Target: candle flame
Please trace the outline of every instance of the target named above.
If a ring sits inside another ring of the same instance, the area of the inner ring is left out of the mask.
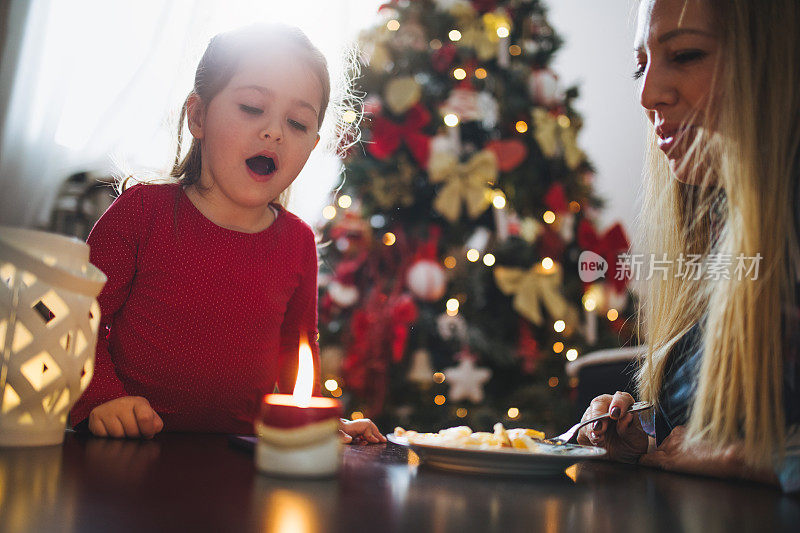
[[[301,340],[299,351],[299,362],[297,378],[293,394],[293,398],[296,404],[301,407],[307,407],[310,405],[313,387],[314,373],[312,351],[306,338]]]

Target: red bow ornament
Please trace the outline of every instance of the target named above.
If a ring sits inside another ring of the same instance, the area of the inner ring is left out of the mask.
[[[427,167],[430,151],[431,138],[421,131],[431,120],[430,114],[424,106],[417,104],[408,110],[402,123],[396,123],[383,116],[374,117],[372,129],[372,142],[367,144],[367,151],[374,157],[381,160],[385,160],[395,153],[402,143],[406,145],[418,164],[424,168]]]
[[[579,226],[578,235],[578,243],[582,249],[591,251],[599,255],[608,262],[608,273],[605,280],[619,293],[624,291],[629,281],[628,277],[621,271],[625,269],[619,265],[617,259],[620,254],[628,251],[630,244],[625,231],[621,224],[617,223],[610,228],[600,237],[593,226],[587,219],[582,219]]]

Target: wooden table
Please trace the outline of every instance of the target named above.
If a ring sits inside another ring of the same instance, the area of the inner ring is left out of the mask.
[[[763,486],[691,477],[605,462],[585,463],[571,471],[573,478],[506,478],[453,474],[416,466],[405,450],[392,444],[346,447],[339,478],[320,481],[297,481],[268,478],[255,472],[251,454],[231,447],[225,435],[163,434],[148,442],[97,439],[68,432],[63,447],[0,449],[0,531],[48,532],[255,531],[290,533],[324,531],[373,532],[411,531],[417,533],[433,532],[600,531],[800,531],[800,499]]]

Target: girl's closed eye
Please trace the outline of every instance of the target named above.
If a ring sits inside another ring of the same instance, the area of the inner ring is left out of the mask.
[[[259,115],[263,113],[263,110],[257,107],[251,106],[244,104],[240,104],[240,109],[245,113],[251,115]]]
[[[639,64],[636,68],[632,74],[632,79],[637,80],[643,77],[644,75],[645,70],[646,66],[645,64]]]
[[[292,127],[298,130],[304,132],[308,130],[307,126],[302,123],[292,119],[289,119],[288,122]]]

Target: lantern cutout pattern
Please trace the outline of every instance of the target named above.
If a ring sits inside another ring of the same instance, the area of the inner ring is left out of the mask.
[[[69,410],[92,379],[100,313],[96,298],[106,281],[105,274],[89,263],[89,247],[77,239],[31,230],[0,227],[0,347],[2,354],[0,373],[0,446],[42,446],[62,443]]]

